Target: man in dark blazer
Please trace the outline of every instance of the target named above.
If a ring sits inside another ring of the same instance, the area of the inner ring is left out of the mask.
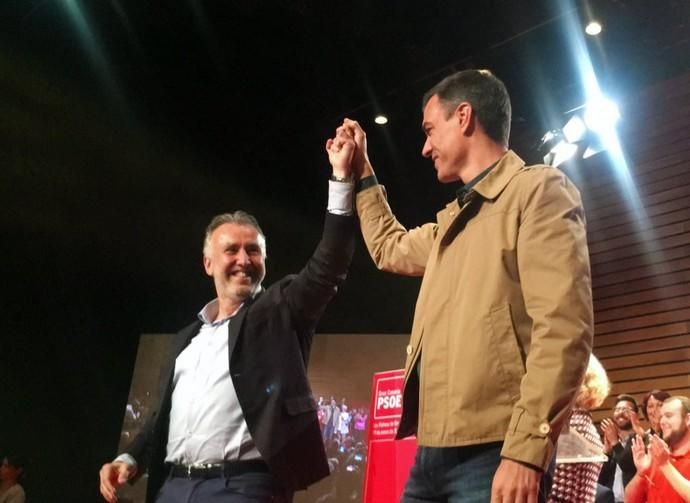
[[[147,503],[290,502],[294,491],[305,488],[329,474],[317,413],[317,405],[308,382],[306,369],[316,323],[346,275],[354,248],[355,219],[352,213],[352,182],[339,167],[350,160],[354,146],[353,141],[329,141],[326,147],[333,170],[329,187],[329,200],[322,238],[311,258],[299,274],[286,277],[264,290],[261,284],[265,274],[265,237],[254,217],[243,212],[218,215],[208,225],[204,247],[204,269],[214,282],[217,297],[202,309],[198,320],[174,335],[172,357],[161,370],[161,399],[141,433],[113,462],[105,464],[100,471],[101,493],[108,502],[117,501],[116,490],[123,483],[135,480],[148,468]]]
[[[617,395],[615,406],[613,410],[613,419],[605,418],[602,422],[601,426],[604,437],[605,453],[609,458],[602,468],[599,478],[599,484],[611,489],[614,494],[616,503],[624,501],[624,489],[637,472],[632,455],[632,438],[635,434],[635,425],[641,434],[643,432],[638,419],[638,406],[634,397],[627,394]]]

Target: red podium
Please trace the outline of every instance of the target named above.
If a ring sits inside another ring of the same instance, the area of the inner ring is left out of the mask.
[[[363,503],[398,503],[413,463],[417,445],[415,436],[398,441],[394,439],[401,416],[404,379],[404,369],[374,373],[368,440],[368,451],[365,475]]]

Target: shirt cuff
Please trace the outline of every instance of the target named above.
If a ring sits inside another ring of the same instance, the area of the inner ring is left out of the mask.
[[[350,182],[339,182],[330,180],[329,183],[329,193],[327,209],[329,213],[340,215],[349,216],[353,215],[353,203],[354,183]]]
[[[138,465],[136,461],[130,454],[124,453],[119,455],[112,461],[115,462],[123,462],[131,466],[136,470],[138,469]]]

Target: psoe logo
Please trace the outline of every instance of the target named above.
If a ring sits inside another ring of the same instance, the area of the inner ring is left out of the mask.
[[[375,418],[379,419],[396,417],[400,417],[402,413],[402,395],[404,380],[403,376],[394,376],[396,377],[383,378],[378,381],[376,389]]]

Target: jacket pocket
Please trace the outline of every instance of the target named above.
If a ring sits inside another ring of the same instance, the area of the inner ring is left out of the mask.
[[[285,399],[285,409],[289,415],[296,415],[317,410],[317,403],[312,395],[305,395]]]
[[[515,403],[520,398],[520,386],[521,380],[525,373],[525,362],[512,321],[510,305],[506,304],[492,309],[490,313],[491,333],[491,346],[498,364],[499,370],[498,378],[501,382],[503,390],[508,393],[511,403]]]

